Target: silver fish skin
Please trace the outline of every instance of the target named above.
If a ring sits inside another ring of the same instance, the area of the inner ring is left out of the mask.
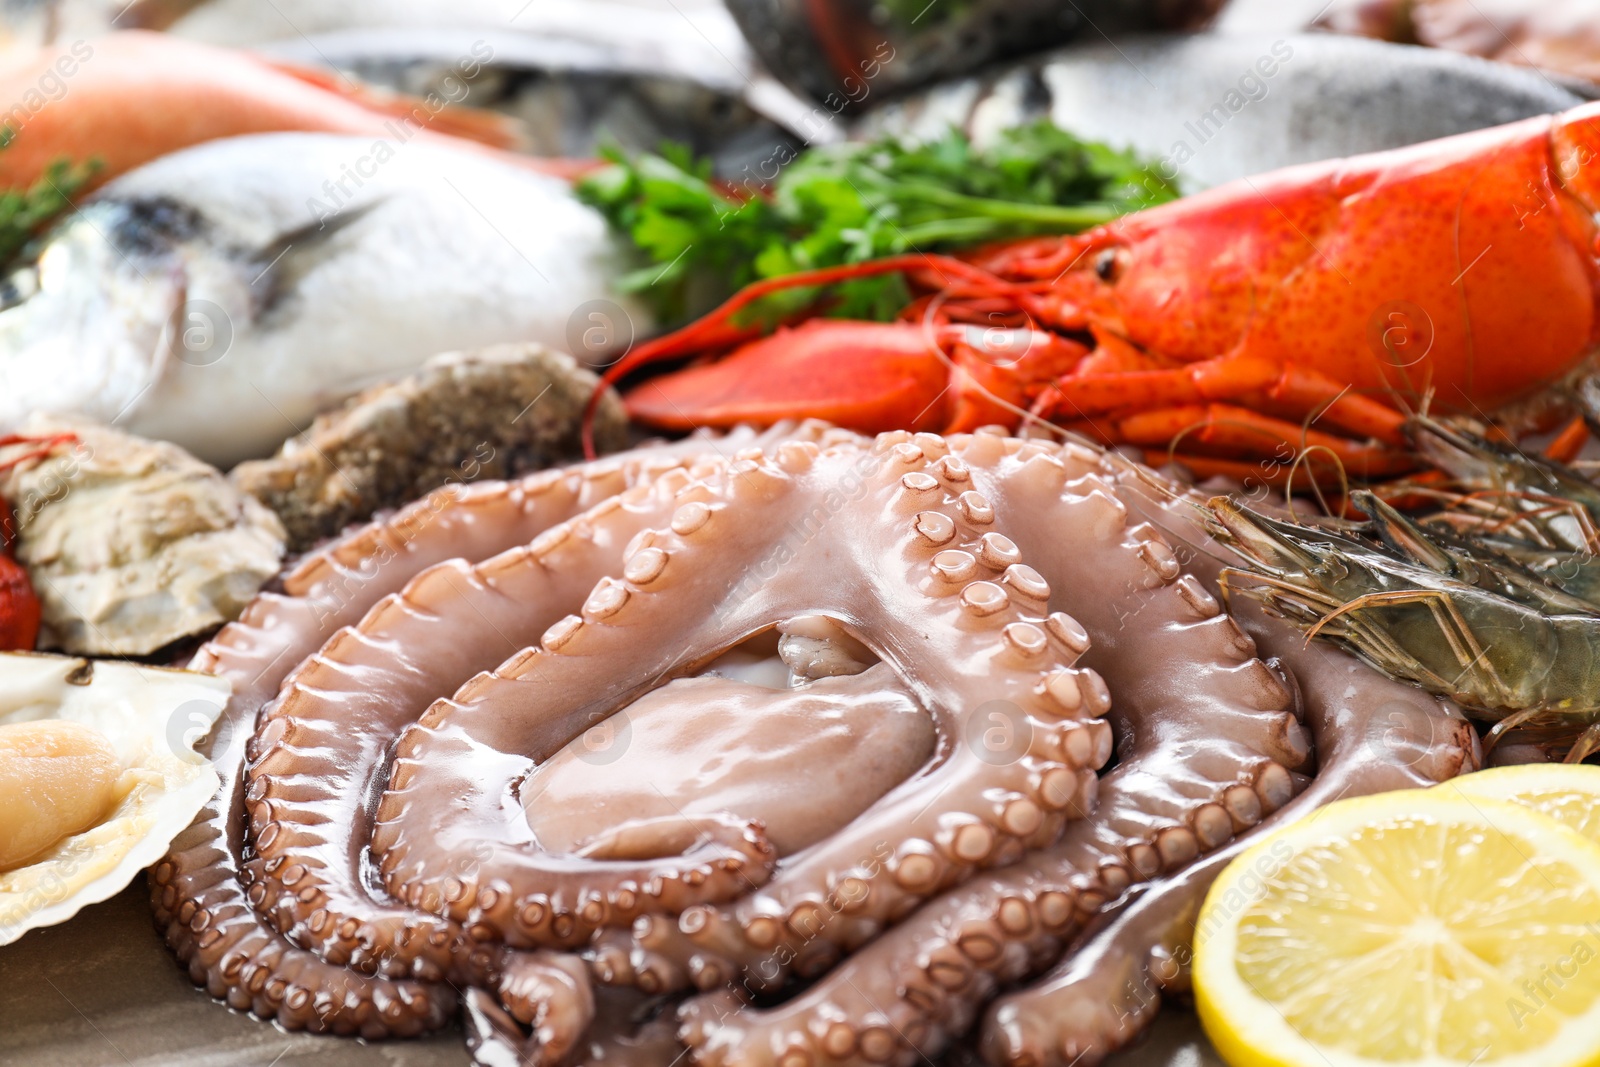
[[[516,341],[535,341],[597,362],[653,326],[643,306],[613,290],[612,282],[631,263],[601,216],[575,199],[567,183],[479,152],[328,134],[266,134],[216,141],[161,158],[110,183],[47,235],[35,262],[15,272],[0,292],[0,433],[37,411],[81,413],[144,437],[173,441],[219,467],[267,454],[321,411],[369,385],[407,373],[438,352]]]
[[[966,130],[979,145],[991,142],[1001,130],[1044,117],[1079,136],[1137,150],[1189,192],[1290,165],[1394,148],[1577,106],[1584,99],[1568,84],[1534,71],[1441,51],[1324,34],[1240,34],[1152,36],[1065,47],[945,83],[869,111],[851,128],[854,138],[895,134],[921,140],[941,136],[952,124]]]

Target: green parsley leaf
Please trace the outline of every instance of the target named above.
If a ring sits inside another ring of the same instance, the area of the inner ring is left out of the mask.
[[[819,147],[802,152],[768,185],[737,193],[713,181],[708,161],[697,161],[681,146],[668,146],[658,155],[608,153],[611,164],[579,182],[578,193],[626,235],[651,264],[627,276],[624,287],[646,297],[665,321],[680,321],[708,308],[752,281],[915,251],[943,251],[999,239],[1082,231],[1128,212],[1176,198],[1178,189],[1135,154],[1078,138],[1043,120],[1003,132],[989,149],[980,152],[956,129],[929,143],[912,145],[894,139]],[[854,279],[832,288],[826,312],[842,317],[890,320],[911,297],[902,277]],[[757,305],[763,320],[791,314],[816,301],[819,294],[810,290],[775,294]]]
[[[35,236],[71,206],[71,200],[98,168],[98,160],[75,166],[63,158],[48,165],[44,174],[27,189],[0,191],[0,269],[8,269]],[[9,146],[14,138],[14,131],[8,126],[0,127],[0,151]]]

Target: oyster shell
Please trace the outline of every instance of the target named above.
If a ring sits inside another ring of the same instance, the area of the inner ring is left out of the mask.
[[[508,344],[435,356],[413,375],[368,390],[315,420],[308,432],[286,442],[274,458],[241,463],[230,476],[234,484],[275,511],[287,529],[291,550],[300,551],[381,509],[416,499],[441,486],[484,478],[508,478],[581,457],[580,417],[599,379],[566,353],[531,344]],[[624,445],[627,421],[616,395],[608,391],[596,411],[594,430],[597,447],[604,452]]]
[[[269,510],[231,485],[221,473],[172,444],[145,440],[85,420],[33,418],[23,429],[29,434],[74,433],[77,444],[60,446],[49,458],[0,474],[0,494],[13,505],[17,522],[16,558],[27,571],[44,608],[39,647],[95,655],[144,655],[233,619],[280,566],[284,553],[283,527]]]

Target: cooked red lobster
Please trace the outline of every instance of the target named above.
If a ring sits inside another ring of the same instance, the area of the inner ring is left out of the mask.
[[[1297,457],[1370,478],[1408,468],[1401,428],[1407,410],[1486,415],[1539,395],[1584,369],[1597,339],[1600,267],[1595,216],[1600,207],[1600,108],[1599,104],[1397,150],[1288,168],[1129,215],[1079,235],[1023,240],[954,257],[911,255],[759,282],[699,322],[640,347],[611,369],[608,382],[656,360],[693,355],[720,357],[647,382],[627,394],[629,412],[646,424],[673,430],[814,415],[865,431],[899,428],[949,431],[1042,418],[1110,443],[1147,446],[1205,473],[1283,474]],[[728,350],[736,311],[774,289],[901,271],[919,295],[894,324],[815,319]]]

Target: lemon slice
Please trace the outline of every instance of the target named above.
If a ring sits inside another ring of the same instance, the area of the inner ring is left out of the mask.
[[[1416,790],[1342,801],[1265,839],[1227,867],[1208,897],[1197,924],[1194,987],[1200,1019],[1220,1054],[1235,1067],[1595,1067],[1600,1064],[1600,847],[1550,817],[1501,800]]]
[[[1453,792],[1472,798],[1498,799],[1530,807],[1563,823],[1595,842],[1600,844],[1600,766],[1577,764],[1547,764],[1501,767],[1465,775],[1434,787],[1434,791]]]

